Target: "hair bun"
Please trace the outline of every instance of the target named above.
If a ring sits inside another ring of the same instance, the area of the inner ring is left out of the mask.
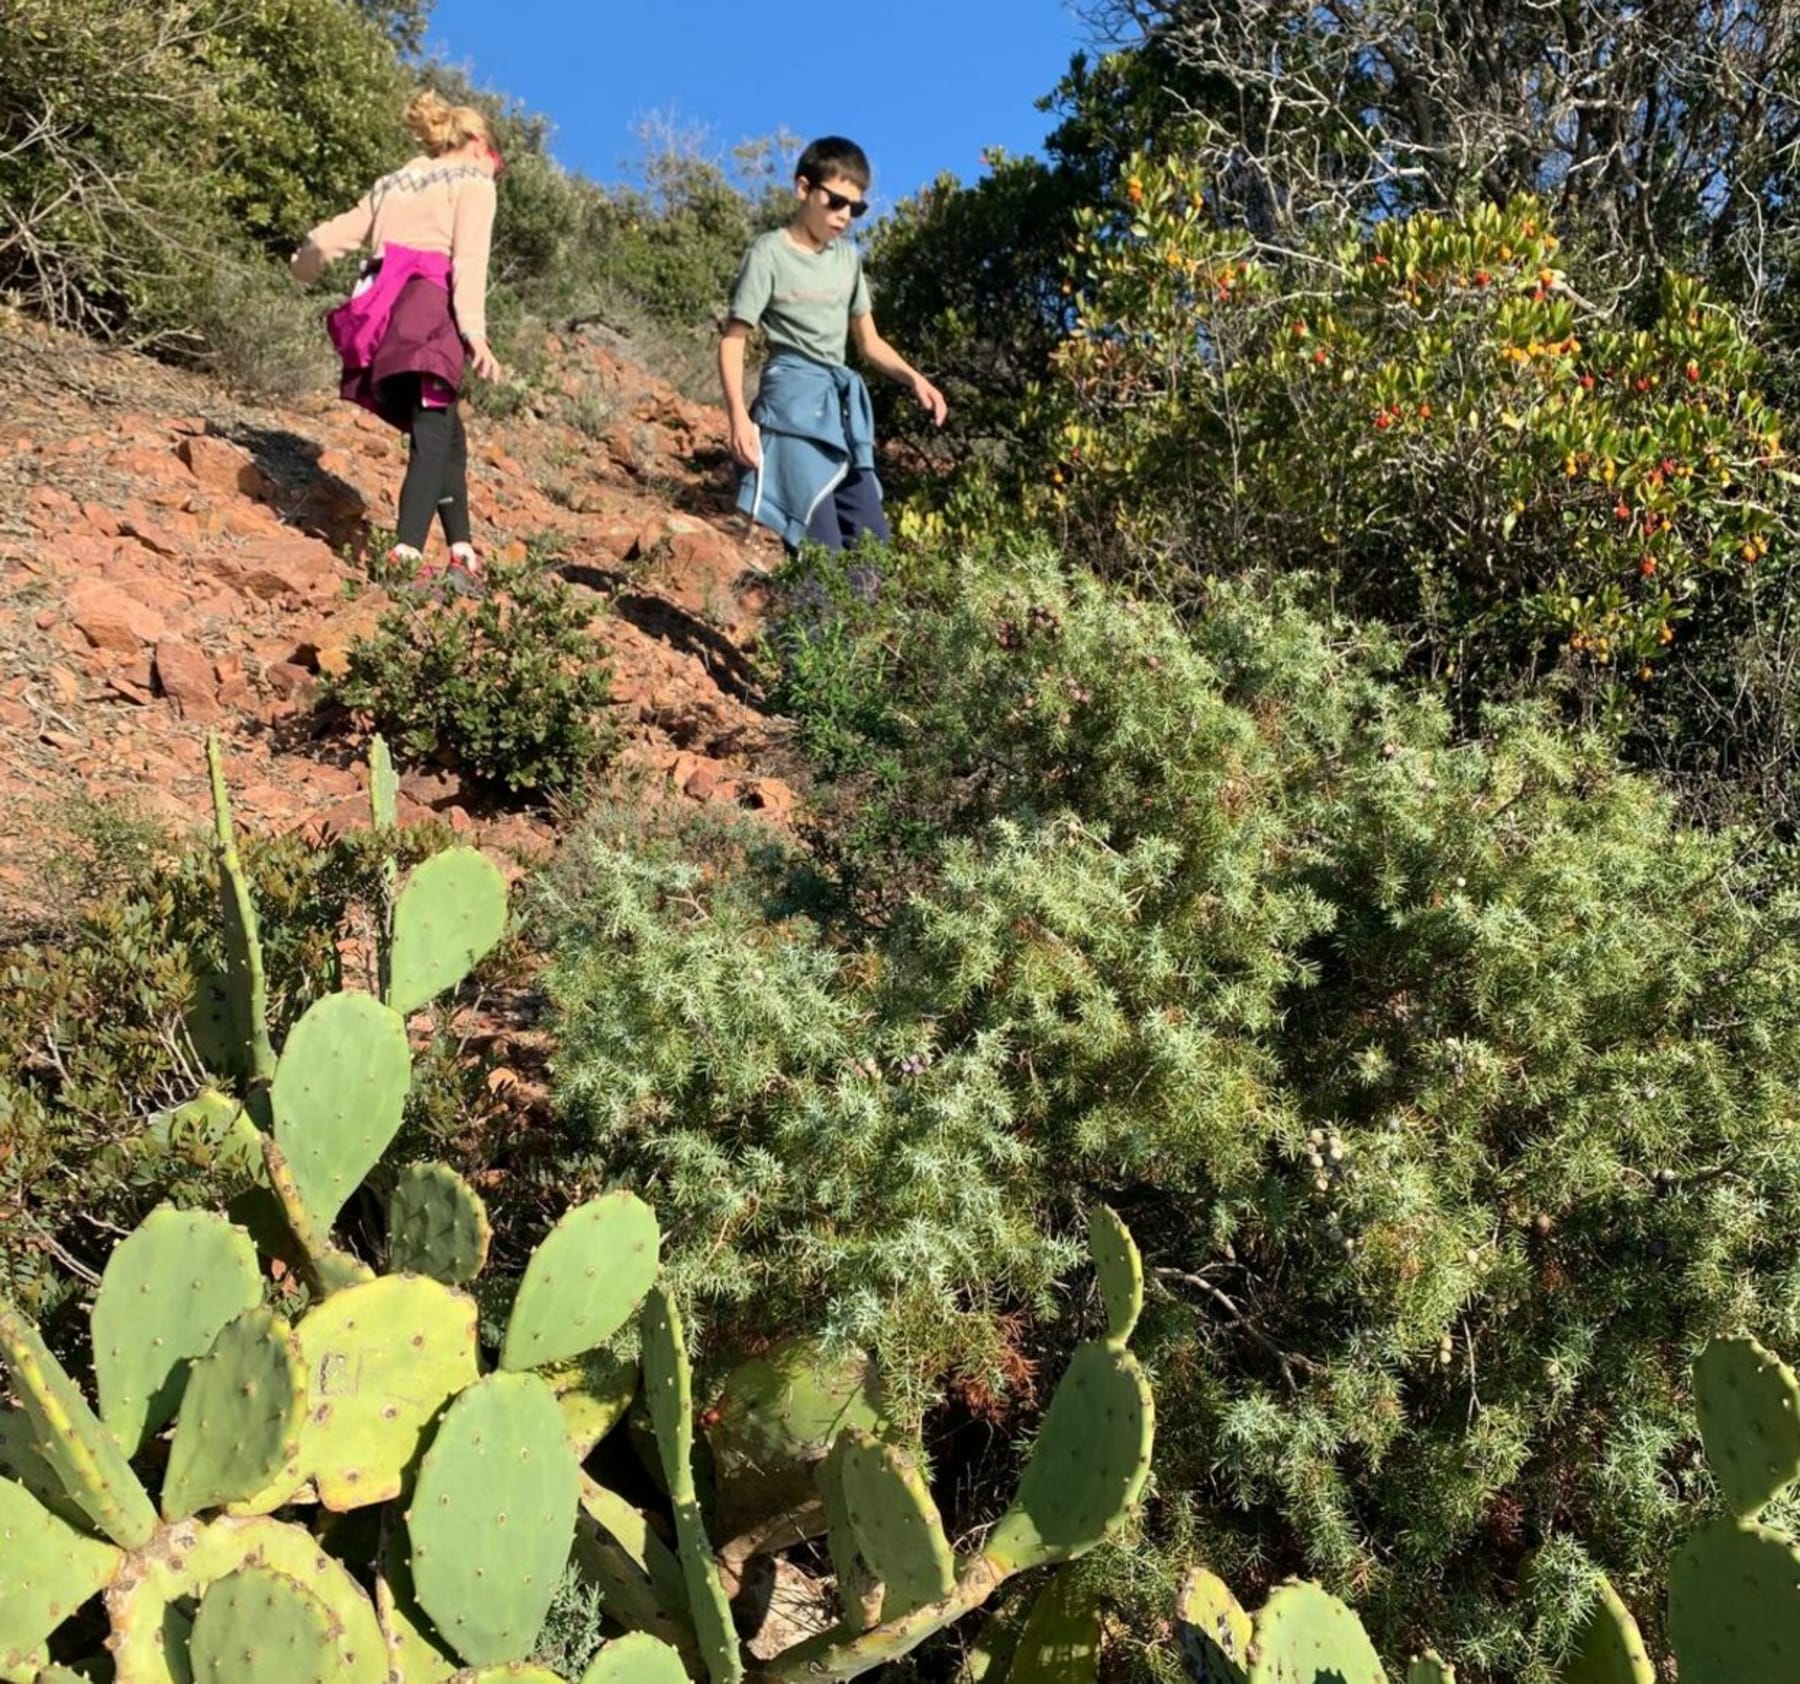
[[[474,107],[453,105],[434,89],[424,88],[417,91],[408,102],[404,116],[406,127],[427,153],[433,157],[456,148],[473,139],[482,139],[492,145],[491,131],[485,115]]]

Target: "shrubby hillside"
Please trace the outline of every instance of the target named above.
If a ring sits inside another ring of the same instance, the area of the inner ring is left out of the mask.
[[[882,394],[896,532],[869,601],[830,563],[725,542],[729,473],[715,416],[624,373],[618,350],[691,388],[742,244],[780,214],[782,141],[713,162],[664,137],[635,189],[597,187],[553,164],[545,119],[482,93],[505,138],[495,315],[513,381],[485,397],[495,524],[519,542],[482,609],[373,613],[312,656],[322,681],[263,722],[343,760],[379,726],[422,791],[447,778],[545,843],[517,890],[515,938],[428,1024],[402,1142],[444,1155],[492,1205],[495,1267],[480,1336],[495,1345],[512,1285],[571,1191],[630,1190],[656,1208],[663,1285],[688,1316],[704,1452],[697,1495],[632,1415],[634,1337],[568,1390],[605,1420],[583,1465],[629,1494],[635,1570],[588,1551],[525,1656],[577,1673],[605,1619],[704,1644],[713,1570],[760,1642],[772,1607],[850,1622],[879,1540],[844,1552],[842,1455],[936,1538],[978,1551],[1011,1497],[1064,1365],[1144,1366],[1157,1403],[1150,1467],[1036,1604],[1012,1595],[895,1661],[895,1677],[993,1677],[1006,1631],[1089,1680],[1228,1679],[1170,1610],[1197,1563],[1254,1599],[1296,1574],[1355,1604],[1390,1665],[1431,1648],[1475,1684],[1716,1675],[1670,1600],[1671,1557],[1723,1496],[1737,1541],[1794,1470],[1749,1480],[1696,1409],[1694,1362],[1722,1336],[1800,1351],[1800,903],[1794,879],[1796,480],[1785,440],[1796,367],[1789,306],[1792,19],[1593,5],[1549,35],[1525,18],[1465,39],[1434,10],[1171,2],[1089,9],[1096,45],[1049,95],[1045,152],[934,183],[868,236],[884,331],[946,385],[953,422],[940,437]],[[391,156],[403,88],[465,75],[417,60],[423,9],[314,0],[142,8],[20,0],[0,25],[0,286],[23,315],[215,371],[238,393],[294,391],[316,378],[315,305],[296,302],[275,259]],[[76,1370],[92,1359],[81,1307],[117,1230],[157,1199],[241,1201],[254,1175],[165,1119],[202,1078],[254,1117],[258,1086],[192,1041],[193,1009],[230,955],[212,918],[217,862],[86,818],[99,895],[7,951],[0,1183],[30,1220],[0,1228],[3,1275]],[[398,864],[359,844],[252,848],[277,1038],[378,948],[397,873],[449,840],[418,828]],[[337,1220],[344,1256],[383,1262],[393,1171],[377,1166]],[[371,592],[372,490],[318,562],[319,591]],[[272,1296],[297,1312],[346,1289],[317,1237]],[[691,1574],[672,1626],[656,1580],[662,1484]],[[104,564],[173,522],[121,510]],[[233,456],[230,488],[286,527],[311,516],[251,487]],[[831,1457],[811,1409],[880,1429]],[[1794,1391],[1771,1360],[1738,1343],[1778,1409]],[[945,1595],[934,1541],[905,1615]],[[1637,1671],[1581,1673],[1598,1630]],[[232,422],[265,478],[273,426]],[[372,1583],[392,1562],[351,1540],[345,1558]],[[82,1209],[67,1164],[90,1166],[97,1210]],[[643,1330],[670,1384],[667,1319]],[[171,700],[145,653],[141,704]],[[717,1642],[689,1675],[732,1676]],[[95,519],[72,483],[56,517]]]

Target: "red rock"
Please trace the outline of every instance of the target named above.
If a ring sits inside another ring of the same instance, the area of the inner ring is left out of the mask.
[[[220,711],[217,695],[217,682],[211,661],[193,645],[166,638],[158,642],[155,652],[155,677],[163,695],[169,699],[182,717],[203,721],[216,718]]]
[[[186,436],[180,441],[176,452],[199,484],[217,492],[258,499],[268,496],[270,489],[268,478],[243,448],[224,439],[210,436]]]
[[[162,634],[165,625],[159,613],[113,586],[99,581],[81,581],[70,596],[70,620],[93,648],[134,652],[141,646],[154,643]]]
[[[336,587],[337,559],[327,545],[303,535],[286,531],[277,535],[252,539],[233,549],[222,551],[209,558],[209,565],[218,576],[248,596],[268,601],[320,595]]]
[[[309,699],[316,686],[315,676],[303,667],[285,661],[272,663],[263,670],[263,680],[276,696],[286,701],[303,701]]]

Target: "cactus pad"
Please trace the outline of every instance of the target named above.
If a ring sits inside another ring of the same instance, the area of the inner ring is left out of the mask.
[[[1669,1573],[1668,1634],[1679,1664],[1681,1684],[1742,1684],[1750,1679],[1788,1679],[1800,1673],[1800,1549],[1788,1538],[1768,1528],[1722,1518],[1700,1525],[1676,1554]]]
[[[461,982],[498,941],[506,926],[506,885],[496,865],[477,849],[459,845],[445,850],[415,868],[394,907],[390,953],[389,1005],[403,1016],[419,1009],[443,991]]]
[[[267,1566],[295,1581],[324,1604],[341,1632],[334,1684],[387,1684],[387,1666],[374,1609],[352,1576],[305,1529],[262,1517],[248,1520],[183,1521],[164,1528],[147,1548],[131,1555],[105,1595],[113,1632],[117,1684],[193,1684],[184,1641],[188,1622],[181,1609],[200,1598],[211,1584],[246,1566]]]
[[[1176,1632],[1188,1678],[1198,1684],[1245,1684],[1249,1648],[1252,1637],[1252,1621],[1224,1581],[1204,1568],[1191,1569],[1179,1591],[1176,1612]]]
[[[1612,1584],[1602,1576],[1599,1586],[1599,1595],[1580,1636],[1576,1649],[1560,1675],[1559,1684],[1656,1684],[1656,1672],[1647,1655],[1639,1628]]]
[[[215,823],[215,852],[220,872],[220,894],[227,967],[220,982],[224,1008],[219,1012],[202,1012],[194,1025],[210,1038],[221,1038],[229,1049],[230,1073],[247,1077],[255,1090],[262,1090],[273,1075],[276,1063],[267,1029],[267,990],[255,908],[236,846],[221,747],[216,734],[209,734],[206,746]]]
[[[680,1561],[649,1525],[644,1514],[625,1499],[583,1475],[581,1483],[581,1513],[576,1524],[575,1561],[585,1580],[599,1589],[607,1615],[628,1630],[641,1631],[692,1650],[692,1629],[686,1626],[687,1595]]]
[[[1343,1684],[1386,1684],[1386,1674],[1357,1616],[1343,1603],[1311,1582],[1289,1581],[1276,1588],[1256,1620],[1248,1684]]]
[[[386,1535],[375,1585],[376,1611],[387,1650],[390,1684],[447,1684],[460,1665],[430,1631],[428,1616],[418,1607],[401,1528],[395,1526]]]
[[[11,1374],[15,1392],[31,1427],[31,1446],[56,1475],[65,1493],[90,1523],[122,1547],[133,1550],[146,1543],[156,1528],[156,1513],[118,1443],[101,1426],[82,1395],[29,1322],[12,1306],[0,1301],[0,1360]]]
[[[1131,1338],[1144,1303],[1144,1277],[1141,1257],[1127,1227],[1109,1207],[1098,1206],[1089,1217],[1089,1245],[1107,1318],[1107,1339],[1122,1346]]]
[[[493,1374],[464,1390],[446,1413],[423,1460],[407,1521],[417,1599],[445,1641],[472,1666],[521,1660],[531,1652],[570,1555],[579,1490],[579,1467],[563,1435],[561,1414],[549,1387],[536,1375]]]
[[[517,1662],[505,1664],[467,1668],[454,1674],[450,1684],[566,1684],[560,1675],[537,1664]]]
[[[25,1654],[36,1650],[78,1607],[111,1581],[123,1557],[118,1548],[82,1534],[37,1501],[26,1489],[10,1480],[0,1479],[0,1560],[5,1582],[0,1592],[0,1667],[16,1664]]]
[[[652,1210],[632,1193],[616,1192],[586,1202],[568,1211],[541,1243],[528,1264],[508,1320],[499,1366],[516,1371],[567,1360],[602,1345],[629,1321],[656,1279],[660,1255],[660,1234]]]
[[[162,1493],[163,1513],[171,1520],[210,1507],[249,1500],[276,1481],[297,1454],[305,1401],[305,1381],[300,1355],[287,1322],[273,1312],[261,1307],[244,1312],[221,1330],[208,1353],[193,1366],[183,1398]]]
[[[93,1354],[100,1417],[128,1456],[136,1454],[147,1437],[175,1415],[190,1362],[205,1353],[222,1327],[238,1314],[262,1301],[262,1284],[255,1246],[246,1234],[218,1215],[160,1206],[111,1251],[92,1311]]]
[[[383,1277],[331,1295],[300,1321],[296,1334],[306,1374],[308,1412],[301,1433],[300,1472],[316,1484],[322,1505],[341,1512],[398,1497],[425,1433],[447,1402],[478,1378],[477,1311],[472,1299],[425,1277]]]
[[[485,1206],[477,1193],[446,1164],[415,1164],[402,1171],[389,1201],[389,1268],[391,1273],[418,1273],[450,1286],[462,1286],[477,1277],[486,1262],[491,1233]]]
[[[1415,1657],[1409,1662],[1406,1675],[1406,1684],[1456,1684],[1455,1669],[1434,1652],[1428,1650],[1423,1654]],[[1566,1674],[1560,1684],[1570,1684]]]
[[[397,825],[398,779],[390,752],[383,738],[377,734],[371,738],[369,753],[369,788],[372,826],[376,831],[391,830]]]
[[[371,996],[337,993],[316,1000],[289,1032],[277,1066],[271,1095],[275,1138],[288,1162],[305,1207],[319,1227],[330,1228],[345,1201],[374,1166],[399,1129],[411,1080],[411,1055],[403,1019]]]
[[[195,1684],[334,1684],[342,1629],[322,1602],[290,1577],[265,1567],[248,1565],[209,1586],[194,1619],[189,1646],[189,1660]]]
[[[1098,1676],[1102,1626],[1097,1607],[1078,1587],[1067,1570],[1054,1574],[1036,1596],[1014,1655],[1007,1684],[1093,1684]]]
[[[1697,1412],[1706,1453],[1729,1506],[1740,1518],[1749,1519],[1800,1475],[1800,1383],[1788,1367],[1753,1340],[1745,1338],[1712,1339],[1696,1364],[1693,1379]]]
[[[955,1583],[955,1562],[938,1512],[923,1478],[908,1457],[867,1433],[853,1428],[845,1433],[839,1466],[845,1506],[860,1556],[886,1587],[881,1619],[892,1620],[947,1597]]]
[[[1146,1379],[1133,1354],[1111,1343],[1078,1346],[1050,1404],[1014,1503],[997,1524],[981,1553],[1010,1572],[1068,1560],[1088,1551],[1122,1525],[1139,1498],[1148,1475],[1153,1435],[1153,1403]]]
[[[654,1637],[643,1633],[634,1633],[608,1642],[583,1673],[578,1684],[687,1684],[687,1674],[677,1651]]]
[[[741,1684],[743,1665],[725,1592],[701,1517],[692,1474],[693,1424],[692,1385],[681,1320],[673,1299],[663,1287],[651,1289],[640,1319],[645,1400],[654,1424],[658,1452],[673,1507],[690,1616],[711,1684]]]
[[[36,1447],[35,1430],[23,1411],[0,1407],[0,1475],[21,1485],[51,1511],[78,1528],[86,1528],[89,1523],[84,1511],[70,1498],[54,1468]]]
[[[557,1397],[564,1418],[565,1432],[579,1460],[585,1460],[592,1450],[625,1417],[638,1390],[638,1364],[605,1351],[590,1351],[572,1362],[541,1371]]]

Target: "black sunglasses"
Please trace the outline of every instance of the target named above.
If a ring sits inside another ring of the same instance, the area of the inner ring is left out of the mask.
[[[834,212],[845,209],[849,210],[852,219],[859,219],[865,215],[871,207],[866,199],[853,199],[822,187],[816,187],[816,190],[824,195],[827,208]]]

